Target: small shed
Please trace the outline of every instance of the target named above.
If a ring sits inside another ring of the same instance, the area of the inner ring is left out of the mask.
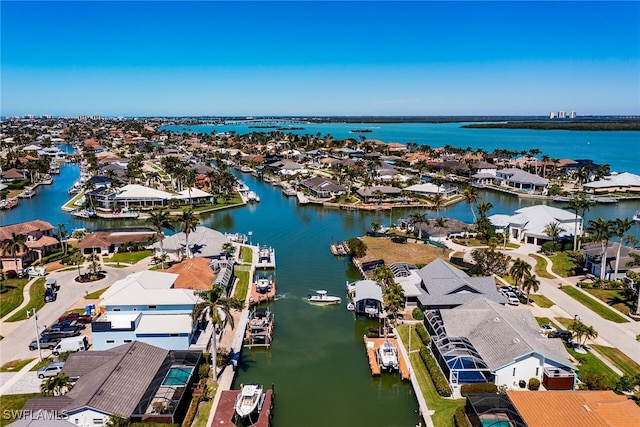
[[[356,282],[352,285],[353,293],[353,302],[355,306],[355,311],[357,315],[364,315],[370,317],[379,317],[382,313],[382,305],[383,299],[381,286],[376,282],[372,280],[361,280]]]

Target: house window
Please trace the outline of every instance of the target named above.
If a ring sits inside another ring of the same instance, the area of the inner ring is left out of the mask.
[[[155,305],[150,305],[149,304],[148,309],[155,309],[158,307]]]
[[[100,419],[95,419],[94,417],[93,422],[93,424],[96,425],[103,425],[104,423],[103,419],[99,418]]]
[[[516,374],[516,369],[514,366],[513,370],[513,374],[512,374],[515,378]]]
[[[173,333],[169,336],[173,337],[177,337],[180,335],[176,333]]]
[[[536,367],[536,374],[535,372],[536,378],[539,374],[539,367]]]
[[[106,340],[106,344],[114,344],[115,342],[115,340],[111,339],[113,340]]]
[[[118,312],[122,310],[119,308],[114,308],[113,310],[114,312]]]
[[[126,343],[130,343],[133,341],[130,339],[124,339],[123,342]]]

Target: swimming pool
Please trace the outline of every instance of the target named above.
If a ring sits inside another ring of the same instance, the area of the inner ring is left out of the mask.
[[[491,414],[480,415],[480,420],[483,427],[512,427],[512,424],[505,415]]]
[[[162,384],[164,386],[184,386],[188,381],[194,368],[186,366],[176,366],[170,368]]]

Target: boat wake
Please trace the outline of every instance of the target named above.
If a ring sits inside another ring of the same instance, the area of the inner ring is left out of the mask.
[[[275,299],[276,301],[281,299],[285,299],[286,298],[286,294],[278,294],[274,297],[274,301]]]

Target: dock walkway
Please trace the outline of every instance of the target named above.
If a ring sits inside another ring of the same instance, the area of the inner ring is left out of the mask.
[[[236,426],[235,420],[236,416],[235,411],[235,403],[240,390],[226,390],[220,392],[220,398],[213,418],[207,426]],[[262,409],[256,422],[251,426],[256,427],[269,427],[271,419],[271,412],[273,404],[273,390],[270,389],[266,391],[265,398]]]
[[[381,369],[377,355],[377,350],[385,340],[389,340],[398,350],[398,358],[399,370],[402,380],[410,380],[410,372],[408,362],[403,353],[399,351],[399,342],[394,338],[370,338],[364,335],[364,341],[372,375],[381,375]]]

